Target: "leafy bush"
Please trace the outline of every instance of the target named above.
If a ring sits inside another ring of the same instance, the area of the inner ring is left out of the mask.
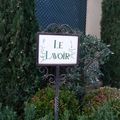
[[[111,52],[106,44],[102,43],[101,40],[96,38],[96,37],[88,35],[89,36],[81,35],[80,36],[80,44],[79,48],[80,46],[79,55],[79,65],[74,67],[75,68],[71,69],[67,75],[68,80],[72,81],[72,86],[71,84],[72,88],[76,82],[80,84],[80,85],[85,84],[86,86],[86,82],[89,84],[93,84],[93,88],[94,86],[94,84],[100,80],[100,76],[102,76],[103,75],[100,69],[100,65],[102,65],[108,60],[109,56],[110,53],[111,55]],[[76,88],[76,85],[75,86]]]
[[[118,99],[110,101],[110,105],[113,112],[120,120],[120,99]]]
[[[120,26],[119,28],[120,24],[120,6],[119,8],[120,4],[120,0],[103,0],[102,9],[102,13],[101,30],[101,36],[103,40],[106,44],[110,44],[111,45],[110,48],[114,53],[115,54],[110,57],[110,61],[106,65],[104,69],[104,73],[106,74],[104,82],[106,83],[104,84],[108,84],[112,86],[120,87]]]
[[[27,106],[30,106],[31,104],[35,106],[35,119],[38,119],[43,117],[49,114],[49,112],[51,116],[51,113],[53,117],[54,107],[54,92],[53,88],[49,87],[46,88],[38,91],[27,104]],[[74,93],[66,89],[62,89],[60,92],[60,97],[59,101],[60,99],[59,112],[59,116],[61,120],[67,119],[70,118],[70,120],[72,120],[76,118],[77,114],[79,114],[79,106],[78,102],[75,97]]]
[[[75,117],[74,117],[71,119],[70,116],[70,112],[67,110],[65,110],[61,116],[60,120],[71,120],[75,119],[73,120],[119,120],[120,118],[120,100],[116,99],[117,100],[112,100],[103,104],[102,106],[98,106],[98,107],[97,109],[93,109],[90,115],[79,115],[79,113],[75,115],[77,116]],[[50,114],[46,115],[43,117],[39,119],[41,120],[52,120],[54,119],[53,114]]]
[[[120,118],[120,110],[115,112],[113,111],[113,107],[112,107],[110,102],[107,103],[106,102],[103,106],[99,107],[96,111],[95,109],[94,111],[90,117],[87,118],[90,118],[90,120],[119,120]],[[117,102],[120,103],[120,99],[119,102]],[[115,102],[114,100],[113,104]],[[119,106],[120,108],[120,105],[118,104]]]
[[[77,120],[89,120],[88,116],[78,116]]]
[[[70,116],[70,114],[68,110],[66,110],[62,113],[64,114],[60,116],[62,117],[58,119],[60,120],[69,120]],[[53,113],[48,113],[50,114],[44,116],[44,117],[38,119],[41,120],[54,120],[54,118]]]
[[[32,105],[27,106],[29,105],[25,105],[24,112],[24,120],[34,120],[35,116],[35,109],[34,105],[30,104]]]
[[[78,120],[120,120],[115,118],[117,118],[113,113],[113,111],[112,111],[110,106],[108,104],[104,104],[104,105],[100,107],[96,110],[92,110],[94,111],[90,114],[92,115],[87,116],[89,115],[80,116],[79,115]]]
[[[96,110],[92,110],[94,111],[90,114],[92,115],[87,116],[89,115],[80,116],[79,115],[77,120],[119,120],[120,118],[120,108],[118,111],[114,111],[113,108],[112,104],[110,103],[112,102],[108,102],[106,103],[102,106],[101,106]],[[120,104],[120,99],[119,101],[118,104],[120,107],[119,102]],[[113,103],[115,102],[114,100]]]
[[[120,101],[120,90],[115,88],[107,87],[103,87],[99,89],[97,89],[87,93],[84,98],[83,107],[83,114],[87,114],[87,115],[91,114],[94,110],[96,110],[101,106],[102,106],[107,102],[111,101],[116,100],[115,103],[111,102],[114,104],[113,107],[116,103],[117,105]],[[119,109],[119,106],[118,107]]]
[[[16,112],[15,112],[10,108],[7,106],[2,108],[2,105],[0,103],[0,120],[16,120],[17,118]]]

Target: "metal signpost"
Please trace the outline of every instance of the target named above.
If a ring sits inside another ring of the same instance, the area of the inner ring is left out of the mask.
[[[78,35],[71,34],[73,35],[67,34],[57,34],[41,33],[37,33],[37,65],[40,66],[54,66],[56,67],[55,84],[55,104],[54,108],[55,120],[58,120],[59,106],[59,97],[60,79],[60,66],[69,66],[77,64],[78,48],[78,39],[79,39]]]

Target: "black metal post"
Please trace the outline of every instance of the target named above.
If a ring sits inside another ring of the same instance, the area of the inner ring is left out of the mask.
[[[55,120],[58,120],[58,118],[59,114],[58,116],[59,110],[59,94],[60,80],[59,74],[60,70],[60,67],[58,66],[56,66],[56,72],[55,85],[55,104],[54,108]]]

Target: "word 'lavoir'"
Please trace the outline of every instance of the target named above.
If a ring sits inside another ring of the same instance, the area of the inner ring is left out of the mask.
[[[69,60],[71,56],[71,54],[69,53],[64,53],[66,52],[60,53],[54,53],[50,54],[48,53],[50,52],[46,51],[45,59],[63,59],[61,60],[68,59]]]

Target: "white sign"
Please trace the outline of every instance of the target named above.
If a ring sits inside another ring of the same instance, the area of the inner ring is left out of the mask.
[[[38,51],[37,64],[40,65],[66,65],[77,64],[78,47],[78,36],[76,35],[58,35],[44,34],[40,34],[39,32],[38,37]]]

